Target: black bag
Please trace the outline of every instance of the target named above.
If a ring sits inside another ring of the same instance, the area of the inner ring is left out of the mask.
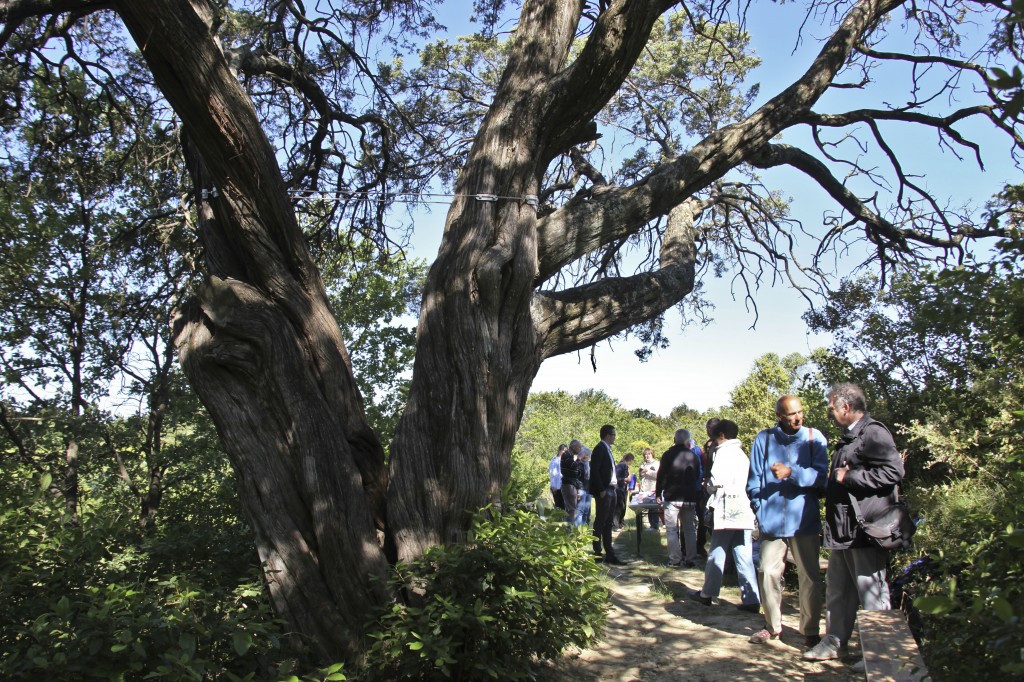
[[[903,501],[896,498],[888,509],[878,517],[868,522],[863,517],[856,500],[851,493],[850,497],[857,521],[858,526],[869,542],[881,549],[892,551],[906,550],[912,548],[912,537],[916,531],[916,526],[909,508]]]

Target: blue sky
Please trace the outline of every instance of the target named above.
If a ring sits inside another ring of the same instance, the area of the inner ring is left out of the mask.
[[[681,331],[678,313],[672,310],[665,325],[672,342],[670,348],[657,352],[644,364],[633,353],[637,343],[622,339],[597,346],[597,372],[592,369],[588,351],[547,360],[535,381],[533,391],[602,389],[627,408],[644,408],[663,416],[682,403],[702,410],[728,403],[729,391],[749,373],[755,358],[766,352],[808,354],[812,348],[829,345],[829,338],[811,336],[801,318],[808,303],[787,285],[764,288],[757,295],[759,314],[757,321],[738,290],[734,298],[728,278],[705,280],[709,298],[715,305],[713,325],[700,329],[693,326]],[[782,4],[755,3],[747,22],[755,51],[764,61],[748,82],[761,82],[761,102],[773,96],[805,70],[827,31],[812,24],[806,27],[801,47],[794,52],[804,14],[803,2]],[[981,173],[973,162],[959,162],[951,152],[939,152],[933,132],[915,133],[903,129],[892,140],[908,161],[909,170],[921,175],[920,181],[940,193],[955,194],[961,201],[972,197],[978,205],[1019,173],[1012,165],[1004,141],[984,156],[987,172]],[[821,228],[823,211],[832,208],[831,200],[796,171],[779,170],[764,173],[767,186],[783,189],[793,200],[794,215],[812,232]],[[817,110],[836,112],[906,100],[906,86],[894,78],[868,102],[860,91],[843,90],[824,99]],[[437,206],[432,214],[418,218],[413,255],[432,261],[440,239],[445,209]],[[451,37],[470,31],[464,3],[450,3],[438,18],[451,29]],[[838,269],[851,268],[856,259],[839,259]],[[809,238],[804,245],[809,251],[816,245]],[[786,141],[792,143],[799,137],[793,133]],[[982,129],[969,125],[963,130]]]

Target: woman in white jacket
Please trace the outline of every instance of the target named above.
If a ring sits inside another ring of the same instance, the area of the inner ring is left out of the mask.
[[[717,444],[714,463],[707,489],[711,496],[707,504],[708,508],[713,508],[714,523],[703,588],[690,592],[691,596],[707,606],[719,595],[722,583],[726,552],[731,549],[736,567],[742,602],[737,608],[754,613],[759,612],[760,604],[756,574],[752,559],[752,532],[754,528],[754,515],[745,491],[749,468],[749,460],[737,438],[739,426],[730,420],[721,420],[712,432],[712,440]]]

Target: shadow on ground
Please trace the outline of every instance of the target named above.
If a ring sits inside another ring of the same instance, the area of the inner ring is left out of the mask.
[[[851,642],[851,656],[843,661],[807,662],[802,659],[803,638],[797,631],[796,593],[787,589],[783,610],[783,639],[764,645],[749,644],[748,637],[763,626],[762,615],[738,611],[735,607],[740,601],[734,579],[725,583],[719,602],[709,607],[686,597],[687,590],[700,588],[703,581],[703,568],[677,569],[665,567],[664,532],[642,531],[639,553],[632,518],[615,539],[616,552],[631,563],[608,571],[612,606],[604,639],[595,649],[569,652],[560,659],[542,667],[539,678],[545,682],[572,680],[607,680],[655,682],[679,681],[736,682],[798,679],[843,682],[863,679],[863,675],[850,670],[849,665],[860,657],[857,642]]]

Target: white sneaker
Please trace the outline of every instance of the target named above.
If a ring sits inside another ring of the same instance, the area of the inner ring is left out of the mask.
[[[840,658],[841,644],[838,638],[830,634],[826,634],[816,646],[803,653],[803,658],[806,660],[818,661],[823,660],[832,660]]]

